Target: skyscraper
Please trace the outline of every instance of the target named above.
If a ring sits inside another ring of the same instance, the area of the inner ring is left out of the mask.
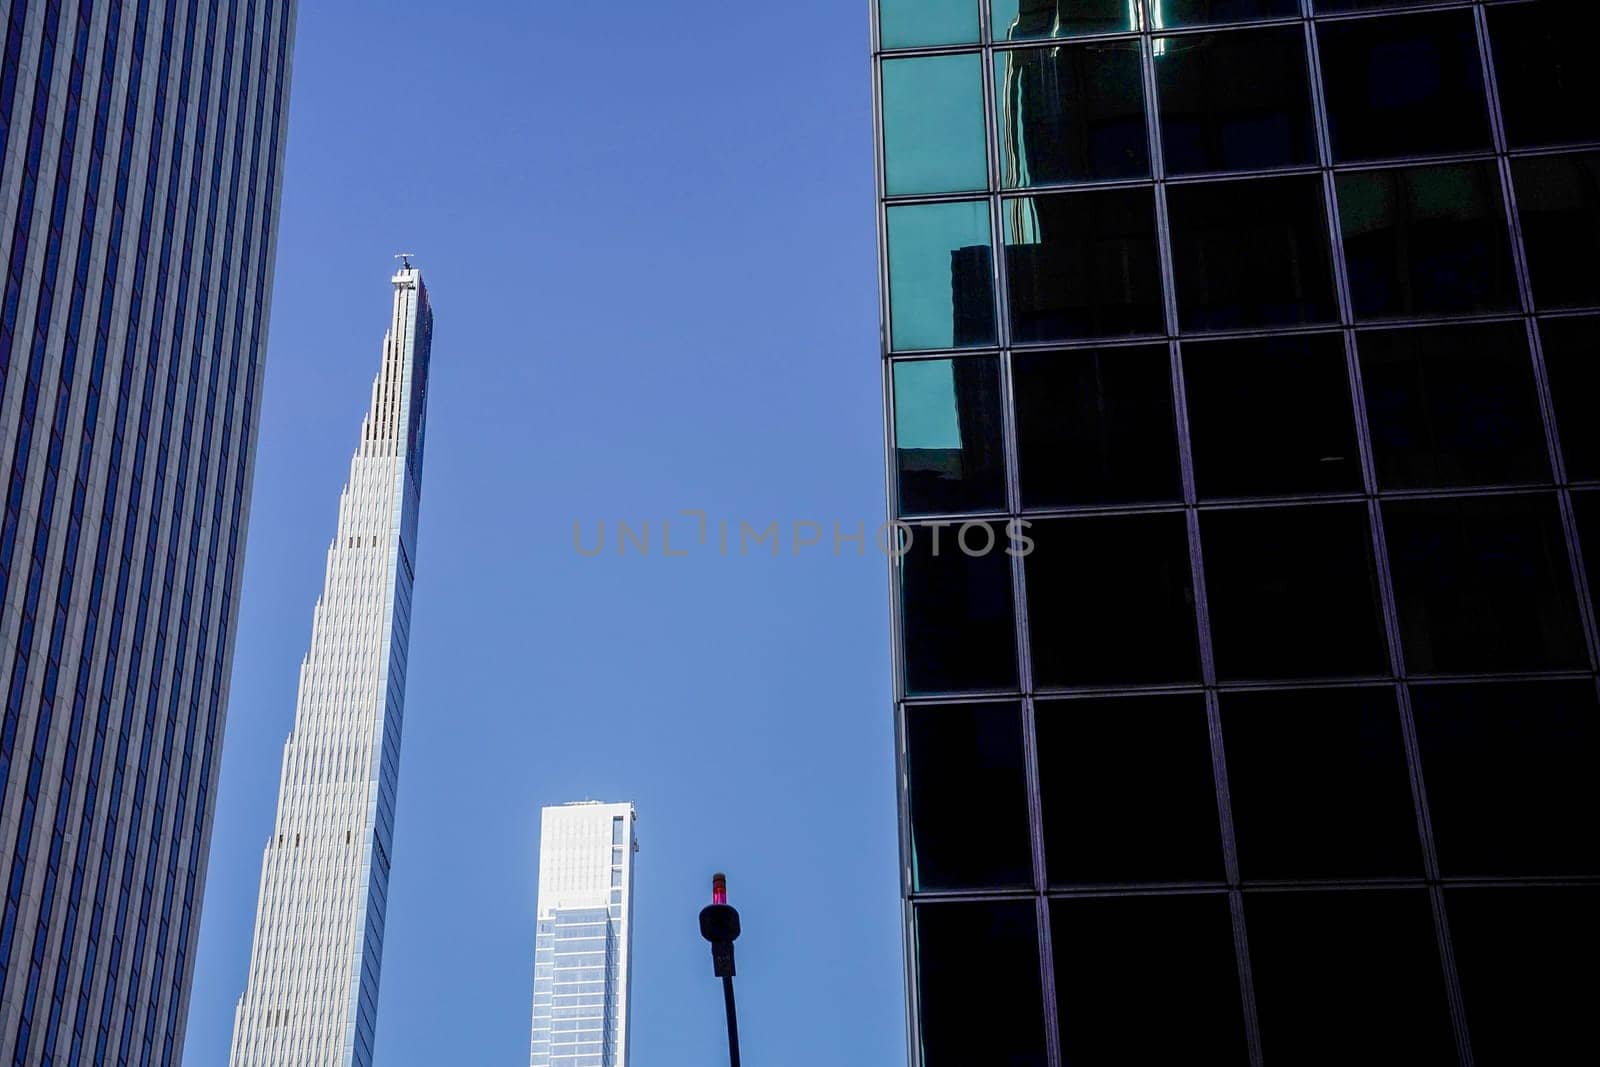
[[[6,707],[0,737],[0,1063],[175,1063],[181,1054],[232,655],[270,300],[295,6],[291,0],[214,3],[13,0],[0,6],[0,481],[5,499],[0,531],[0,670]]]
[[[632,804],[583,801],[542,809],[530,1067],[627,1067],[633,870],[635,812]]]
[[[1594,1059],[1600,901],[1599,760],[1600,439],[1591,410],[1600,360],[1600,128],[1600,72],[1583,47],[1600,27],[1596,4],[1554,0],[878,0],[872,5],[891,517],[946,524],[941,552],[925,526],[893,569],[894,662],[912,1056],[923,1067],[1129,1063],[1537,1063]],[[1007,542],[1001,528],[1026,520],[1031,553],[956,551]]]
[[[372,1059],[395,817],[423,455],[433,315],[421,274],[407,262],[393,277],[393,308],[370,404],[340,502],[336,535],[328,551],[325,584],[313,614],[310,648],[302,665],[293,731],[286,743],[275,825],[265,850],[248,981],[237,1007],[230,1062],[235,1067],[306,1063],[366,1067]]]

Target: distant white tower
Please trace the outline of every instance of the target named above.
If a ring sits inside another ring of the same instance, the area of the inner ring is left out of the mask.
[[[542,809],[530,1067],[627,1067],[633,858],[637,848],[633,804],[585,801]]]
[[[325,584],[314,611],[309,652],[302,664],[294,728],[285,746],[276,823],[265,852],[247,986],[238,1004],[230,1060],[233,1067],[367,1067],[372,1059],[397,789],[433,314],[420,274],[406,259],[394,277],[393,311],[367,416],[340,503],[337,533],[328,553]]]

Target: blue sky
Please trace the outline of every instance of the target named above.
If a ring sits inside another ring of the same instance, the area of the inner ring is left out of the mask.
[[[707,1067],[725,1054],[719,991],[694,922],[713,870],[725,868],[747,932],[738,944],[744,1053],[771,1067],[903,1063],[885,560],[873,549],[832,554],[832,526],[875,528],[883,516],[867,2],[571,4],[344,0],[301,4],[267,380],[226,741],[185,1062],[224,1064],[235,1002],[245,979],[257,887],[313,604],[387,315],[392,252],[413,250],[433,293],[437,319],[399,817],[379,1022],[378,1061],[387,1067],[526,1062],[539,806],[583,797],[635,800],[639,814],[632,1061],[640,1067]],[[715,552],[717,522],[784,525],[782,554]],[[708,512],[713,544],[663,559],[659,523],[673,518],[676,545],[695,523],[681,508]],[[652,523],[652,555],[615,555],[615,522]],[[824,544],[792,554],[793,522],[821,523]],[[574,521],[590,544],[602,519],[612,540],[594,559],[574,551]]]

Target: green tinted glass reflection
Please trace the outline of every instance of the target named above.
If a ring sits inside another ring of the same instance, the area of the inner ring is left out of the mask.
[[[968,43],[979,40],[979,20],[976,0],[880,0],[880,41],[883,48],[893,48]]]
[[[886,61],[882,69],[886,190],[889,195],[979,190],[987,187],[981,55],[968,54]]]
[[[1138,0],[992,0],[992,30],[995,41],[1061,37],[1083,34],[1125,32],[1142,28]]]
[[[893,349],[900,350],[984,345],[995,341],[995,329],[989,211],[986,201],[963,202],[889,207],[887,214],[890,316]]]

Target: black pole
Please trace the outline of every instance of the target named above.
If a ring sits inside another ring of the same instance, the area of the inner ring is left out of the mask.
[[[733,979],[732,975],[723,977],[723,981],[729,1048],[730,1067],[740,1067],[740,1053],[738,1037],[737,1019]]]
[[[736,972],[733,943],[741,933],[738,911],[727,904],[726,877],[719,872],[713,879],[713,902],[701,911],[699,918],[702,936],[711,943],[714,975],[722,978],[728,1034],[730,1067],[740,1067],[740,1054],[733,978]]]

